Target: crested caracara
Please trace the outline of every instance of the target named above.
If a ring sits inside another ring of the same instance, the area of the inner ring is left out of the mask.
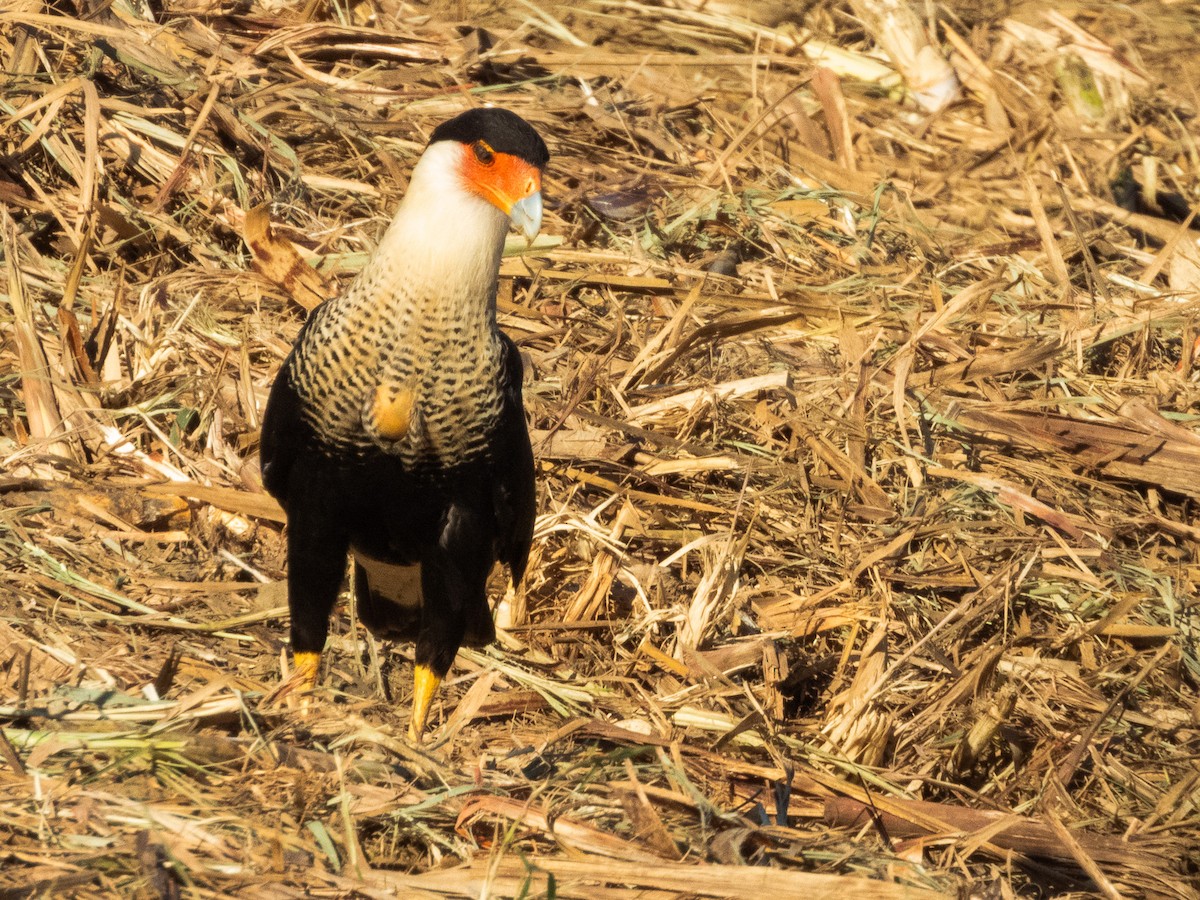
[[[514,585],[522,578],[530,548],[535,512],[533,458],[522,403],[522,365],[518,350],[496,323],[498,268],[510,225],[533,241],[542,219],[541,177],[550,155],[540,136],[521,117],[502,109],[475,109],[439,125],[413,171],[409,188],[373,257],[346,291],[313,310],[271,389],[263,419],[261,449],[263,483],[287,511],[288,594],[294,666],[307,687],[315,683],[332,607],[339,593],[348,554],[353,562],[352,589],[360,619],[376,636],[415,642],[414,693],[408,735],[419,741],[433,696],[461,645],[483,646],[496,636],[485,587],[495,561],[507,563]]]

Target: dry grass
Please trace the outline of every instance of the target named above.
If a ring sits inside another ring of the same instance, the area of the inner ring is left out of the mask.
[[[872,5],[592,2],[409,5],[393,0],[289,2],[11,0],[0,13],[0,215],[7,303],[0,311],[0,895],[665,897],[1196,896],[1200,865],[1200,635],[1196,352],[1200,251],[1182,216],[1197,205],[1200,17],[1185,1],[914,4],[939,10],[937,40],[964,86],[960,100],[936,114],[915,103],[854,14]],[[526,394],[540,463],[538,532],[525,589],[500,601],[501,647],[462,654],[433,717],[436,745],[406,744],[408,647],[375,646],[343,608],[315,709],[306,718],[271,695],[285,674],[282,514],[257,486],[256,431],[267,389],[309,305],[352,275],[370,251],[433,124],[475,103],[502,103],[531,119],[552,146],[546,232],[533,253],[505,260],[501,319],[532,363]],[[318,271],[278,265],[281,252],[315,263]]]

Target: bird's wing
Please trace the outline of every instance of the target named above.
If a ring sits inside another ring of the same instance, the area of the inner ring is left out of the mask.
[[[281,368],[271,389],[263,417],[260,442],[260,464],[262,481],[268,492],[286,507],[291,473],[299,447],[304,439],[305,426],[301,416],[301,400],[291,382],[292,355],[290,355]]]
[[[298,456],[313,443],[314,437],[311,426],[302,417],[304,402],[297,391],[293,380],[309,329],[334,309],[333,301],[326,301],[312,311],[300,330],[293,348],[281,367],[272,386],[263,415],[260,440],[260,466],[263,485],[286,509],[293,470]]]
[[[532,540],[535,515],[534,461],[522,399],[523,368],[519,351],[509,337],[500,333],[503,347],[501,373],[504,395],[500,426],[497,435],[493,499],[497,528],[497,556],[510,567],[514,585],[519,583],[524,573]]]

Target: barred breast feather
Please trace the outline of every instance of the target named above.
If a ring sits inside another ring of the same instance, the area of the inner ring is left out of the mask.
[[[291,383],[301,401],[301,413],[322,446],[334,455],[360,456],[381,451],[398,457],[412,470],[450,467],[483,451],[501,410],[504,391],[501,341],[495,318],[495,273],[504,231],[450,247],[430,246],[428,235],[446,232],[425,221],[421,230],[413,229],[408,218],[398,215],[372,260],[344,295],[326,302],[312,314],[287,365]],[[386,395],[405,393],[412,399],[400,439],[382,432],[371,412],[381,391]],[[439,254],[453,255],[458,265],[438,265]],[[464,215],[464,210],[447,209],[443,198],[442,216]],[[410,189],[404,204],[423,202]],[[484,202],[468,197],[463,202]]]

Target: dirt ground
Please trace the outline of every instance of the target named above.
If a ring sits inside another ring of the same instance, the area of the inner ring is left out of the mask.
[[[287,897],[1164,897],[1200,897],[1200,527],[1193,521],[1200,492],[1200,231],[1200,10],[1194,2],[797,2],[400,3],[394,0],[9,0],[0,18],[0,790],[0,896]],[[531,248],[514,239],[502,266],[498,318],[527,359],[525,398],[538,462],[538,516],[529,574],[517,591],[494,572],[498,643],[461,654],[434,707],[426,744],[407,742],[412,647],[375,642],[340,603],[319,686],[306,705],[278,690],[288,674],[284,515],[258,481],[258,431],[267,391],[309,308],[347,284],[371,253],[434,126],[457,112],[490,103],[526,116],[551,146],[543,233]]]

